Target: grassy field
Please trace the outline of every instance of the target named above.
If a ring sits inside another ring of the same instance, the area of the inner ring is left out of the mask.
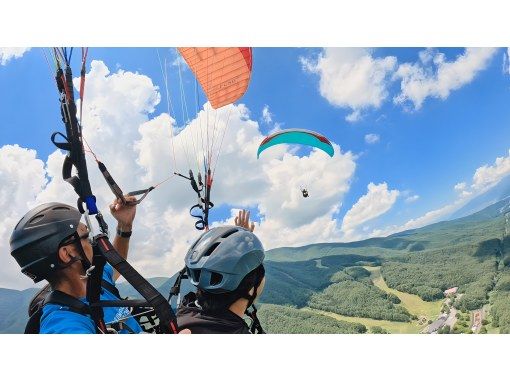
[[[381,267],[375,267],[365,266],[364,268],[371,272],[371,278],[375,286],[388,293],[394,294],[402,301],[401,305],[407,309],[411,313],[417,316],[425,316],[429,319],[435,319],[440,312],[443,301],[428,302],[422,300],[419,296],[399,291],[388,287],[381,274]]]
[[[308,308],[304,308],[301,310],[307,310],[333,318],[337,320],[355,323],[360,323],[365,325],[370,332],[370,327],[378,326],[382,328],[390,333],[395,334],[413,334],[420,333],[426,326],[421,326],[416,322],[409,323],[401,322],[396,322],[384,320],[378,320],[367,318],[357,317],[353,317],[345,316],[333,313],[315,309]]]

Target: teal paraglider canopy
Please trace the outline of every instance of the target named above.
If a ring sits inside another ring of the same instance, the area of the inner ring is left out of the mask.
[[[257,159],[263,151],[275,145],[282,144],[296,144],[305,145],[317,148],[325,152],[332,158],[334,154],[334,150],[330,141],[324,136],[316,132],[302,129],[286,129],[288,130],[279,131],[268,136],[261,142],[257,152]]]

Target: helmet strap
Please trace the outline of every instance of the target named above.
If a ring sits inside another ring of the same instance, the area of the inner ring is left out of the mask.
[[[72,235],[75,239],[75,241],[71,244],[76,247],[77,251],[78,251],[79,257],[73,256],[71,256],[71,260],[68,263],[64,264],[60,264],[58,265],[59,269],[64,269],[70,266],[75,263],[75,262],[80,261],[83,267],[84,272],[87,273],[87,272],[91,266],[91,264],[87,257],[81,244],[81,238],[77,231]]]
[[[247,309],[251,307],[257,297],[257,292],[258,288],[260,285],[264,276],[264,271],[257,271],[256,273],[256,277],[255,277],[253,289],[254,289],[253,294],[250,294],[248,290],[247,294],[248,304]]]

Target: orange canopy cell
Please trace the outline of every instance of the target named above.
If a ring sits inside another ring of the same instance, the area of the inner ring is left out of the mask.
[[[200,48],[192,47],[184,47],[178,49],[180,53],[187,63],[195,75],[203,90],[214,109],[233,103],[244,95],[248,87],[251,75],[252,67],[252,49],[247,47],[235,47],[231,48],[211,47]]]

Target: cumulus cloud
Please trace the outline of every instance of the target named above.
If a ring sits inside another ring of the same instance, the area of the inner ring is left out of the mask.
[[[499,181],[510,173],[510,149],[508,156],[504,157],[497,157],[493,165],[484,165],[478,168],[475,172],[473,178],[473,182],[471,186],[471,190],[478,192],[478,193],[483,192],[496,185]]]
[[[364,138],[366,143],[369,144],[375,144],[380,141],[380,136],[376,134],[366,134]]]
[[[9,47],[4,48],[0,47],[0,65],[6,65],[10,60],[20,58],[27,52],[31,49],[29,48],[15,47],[7,48]]]
[[[270,106],[266,105],[263,107],[262,114],[262,120],[267,124],[271,124],[272,122],[272,114],[269,109],[269,107]]]
[[[357,227],[370,220],[374,219],[390,210],[395,203],[399,194],[399,190],[389,190],[387,183],[383,183],[376,185],[373,183],[368,184],[368,192],[358,199],[358,200],[344,216],[341,229],[347,237],[353,236]]]
[[[373,58],[371,50],[362,48],[325,48],[316,58],[302,57],[300,61],[305,71],[319,75],[320,79],[319,87],[321,95],[333,105],[338,107],[351,109],[352,113],[347,116],[346,120],[350,122],[358,121],[362,115],[362,111],[368,108],[379,108],[384,100],[388,97],[388,86],[390,78],[397,65],[397,57],[389,56],[382,58]]]
[[[459,55],[454,61],[447,61],[445,55],[433,49],[427,49],[419,53],[419,61],[415,63],[405,63],[400,65],[393,78],[401,80],[401,92],[393,99],[395,104],[399,104],[406,105],[411,103],[416,110],[421,108],[426,98],[431,97],[445,100],[452,92],[471,82],[479,72],[485,69],[497,50],[493,48],[466,48],[463,54]]]
[[[32,281],[21,275],[20,269],[10,255],[9,238],[15,225],[32,204],[35,198],[43,189],[47,182],[45,174],[44,163],[36,157],[36,151],[15,145],[0,146],[0,207],[2,218],[0,225],[0,267],[0,287],[8,287],[13,284],[19,284],[23,287],[29,287]]]
[[[282,227],[297,228],[311,223],[316,219],[326,215],[332,216],[336,211],[343,196],[350,189],[350,182],[355,170],[355,157],[349,152],[343,153],[338,145],[334,145],[335,153],[333,158],[328,157],[322,151],[314,150],[309,156],[299,157],[286,152],[279,156],[279,151],[267,152],[275,156],[262,158],[262,170],[269,185],[260,190],[264,191],[260,200],[259,209],[264,216],[266,221],[272,221]],[[306,187],[311,197],[303,199],[300,189]],[[310,231],[311,235],[318,232]]]
[[[340,234],[335,218],[355,170],[355,156],[334,144],[335,155],[332,159],[321,151],[313,150],[308,156],[300,157],[293,155],[294,150],[285,145],[272,147],[257,161],[256,150],[263,137],[257,121],[251,120],[248,108],[241,104],[224,107],[215,116],[214,129],[210,130],[214,137],[213,153],[222,145],[222,154],[213,158],[213,162],[218,162],[212,193],[215,207],[256,207],[262,219],[256,229],[267,248],[337,240]],[[104,162],[119,185],[126,192],[148,187],[164,180],[176,170],[185,171],[191,167],[196,171],[197,161],[207,150],[200,137],[213,111],[207,103],[185,129],[181,128],[171,116],[165,113],[153,115],[156,106],[161,100],[158,89],[148,76],[121,70],[112,73],[102,61],[92,61],[87,77],[87,88],[83,111],[83,135],[100,160]],[[201,233],[194,228],[194,220],[189,214],[189,207],[198,201],[187,180],[174,176],[148,196],[138,208],[129,260],[144,276],[171,275],[183,266],[183,258],[189,245]],[[53,152],[45,163],[37,158],[34,150],[6,146],[0,150],[0,179],[1,203],[6,209],[2,230],[3,251],[9,251],[5,243],[14,224],[28,209],[38,203],[57,200],[75,205],[76,197],[70,185],[61,180],[61,169],[64,153],[57,151]],[[19,269],[12,259],[4,255],[0,270],[1,286],[22,288],[31,283],[19,273]],[[89,156],[89,177],[100,208],[104,210],[114,197]],[[308,188],[311,197],[304,199],[300,191],[301,185]],[[113,219],[105,212],[108,223],[114,228]],[[30,191],[19,192],[21,184]],[[21,173],[20,167],[29,168]],[[214,219],[215,208],[210,213]]]

